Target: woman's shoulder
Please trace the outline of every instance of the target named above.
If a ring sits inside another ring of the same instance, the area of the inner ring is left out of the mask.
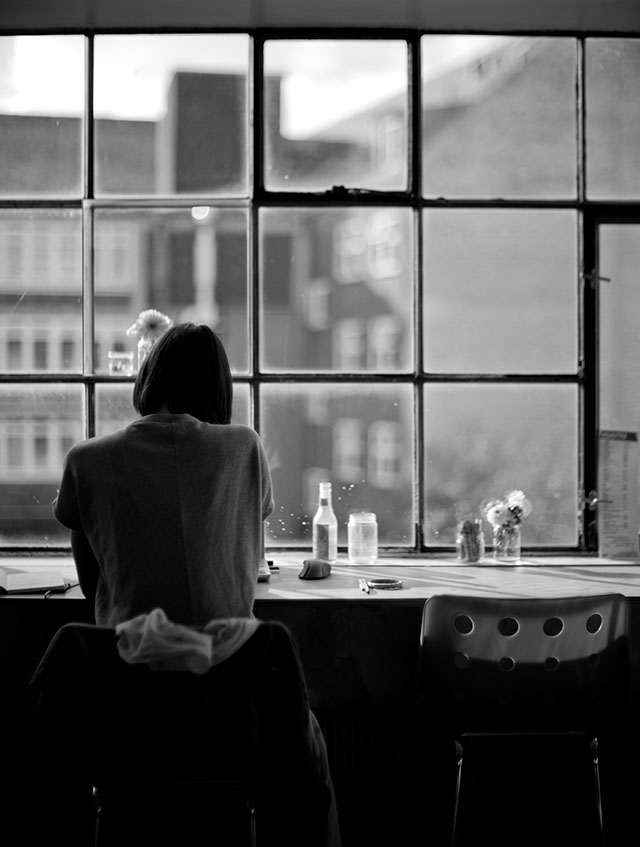
[[[243,442],[251,443],[259,441],[259,436],[256,430],[247,425],[241,424],[228,424],[224,425],[208,424],[208,428],[213,437],[223,440]]]
[[[78,442],[71,447],[67,455],[68,459],[81,459],[86,456],[94,457],[99,454],[107,453],[123,441],[126,437],[126,428],[122,428],[111,433],[93,436]]]

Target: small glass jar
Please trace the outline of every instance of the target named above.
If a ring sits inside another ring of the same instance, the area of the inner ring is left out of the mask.
[[[521,528],[519,524],[494,527],[493,534],[494,561],[505,564],[516,564],[520,562],[521,556]]]
[[[457,561],[471,564],[481,562],[485,553],[485,542],[483,528],[481,519],[471,517],[459,521],[457,525],[456,543]]]
[[[348,524],[348,555],[349,561],[355,564],[372,564],[376,561],[378,554],[378,531],[376,515],[369,511],[358,511],[350,513]]]
[[[108,370],[110,375],[116,375],[127,376],[132,375],[134,370],[133,353],[124,351],[109,350],[107,354],[108,362]]]
[[[155,343],[154,340],[147,336],[141,336],[137,343],[137,364],[139,370],[147,357]]]

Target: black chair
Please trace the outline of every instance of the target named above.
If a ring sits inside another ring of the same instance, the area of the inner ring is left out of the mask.
[[[537,824],[544,819],[544,808],[531,806],[523,812],[513,811],[513,797],[521,793],[529,803],[540,784],[557,776],[554,800],[562,813],[568,813],[571,793],[578,784],[584,786],[574,805],[583,816],[567,823],[567,831],[576,835],[571,843],[582,844],[576,831],[583,830],[594,844],[604,844],[599,737],[625,721],[629,703],[628,600],[619,593],[601,596],[530,599],[441,595],[430,598],[423,607],[419,674],[422,699],[431,719],[445,732],[455,756],[455,782],[451,844],[456,844],[461,832],[462,811],[466,809],[467,826],[475,828],[475,844],[480,819],[486,814],[491,834],[497,834],[503,821],[509,843],[562,844],[559,821],[555,818],[544,840],[539,840]],[[477,779],[463,782],[463,760],[468,768],[473,763]],[[473,797],[483,791],[482,805]],[[580,772],[588,782],[573,777]]]
[[[86,624],[66,624],[53,638],[31,681],[40,694],[34,717],[43,734],[42,761],[54,782],[93,789],[95,808],[94,847],[125,847],[144,844],[198,847],[202,845],[313,845],[325,847],[330,796],[309,746],[307,689],[295,645],[287,628],[278,622],[264,622],[234,655],[200,675],[184,672],[154,672],[143,664],[129,665],[119,657],[115,630]]]

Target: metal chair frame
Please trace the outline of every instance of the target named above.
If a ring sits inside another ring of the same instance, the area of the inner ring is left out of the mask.
[[[600,843],[604,844],[605,833],[603,816],[598,737],[607,717],[621,717],[629,702],[628,624],[630,603],[621,593],[587,597],[519,598],[436,595],[426,601],[423,610],[420,651],[420,681],[424,702],[432,716],[444,722],[453,735],[456,765],[455,793],[450,844],[458,843],[465,739],[471,736],[498,737],[541,735],[552,737],[583,735],[588,739],[593,775],[595,813],[598,823]]]

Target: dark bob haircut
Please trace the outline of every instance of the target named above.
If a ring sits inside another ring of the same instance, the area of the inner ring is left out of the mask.
[[[169,412],[175,414],[187,413],[204,422],[227,425],[231,420],[233,392],[232,378],[227,354],[218,336],[207,325],[195,323],[181,323],[168,330],[156,343],[140,368],[134,385],[133,404],[137,412],[142,416],[158,412],[165,403]]]

